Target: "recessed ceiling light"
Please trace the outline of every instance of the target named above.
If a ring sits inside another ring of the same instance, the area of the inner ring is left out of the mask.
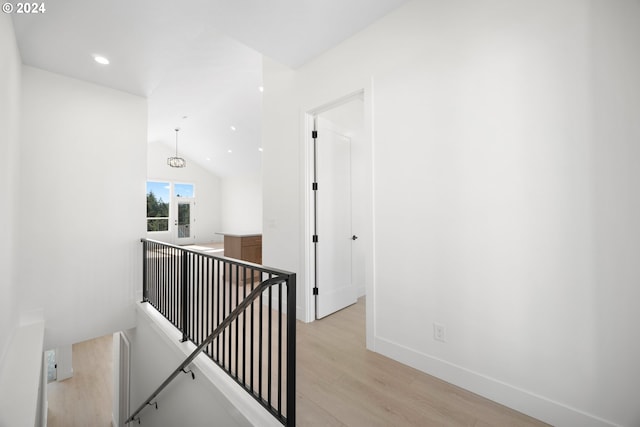
[[[206,160],[209,161],[212,159],[208,157],[207,156]]]
[[[229,148],[228,153],[232,153],[232,150],[230,149]]]
[[[98,55],[94,55],[94,60],[98,63],[102,65],[108,65],[110,62],[106,57]]]
[[[230,126],[231,131],[236,131],[236,127],[232,125],[233,126]]]
[[[262,152],[263,150],[261,146],[260,148],[259,146],[258,151]]]
[[[259,86],[258,89],[260,92],[264,92],[264,88],[263,86]]]

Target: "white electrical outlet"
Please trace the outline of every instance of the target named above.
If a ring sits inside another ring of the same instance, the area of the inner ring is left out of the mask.
[[[446,329],[444,325],[439,323],[434,322],[433,325],[433,334],[434,340],[442,342],[446,342]]]

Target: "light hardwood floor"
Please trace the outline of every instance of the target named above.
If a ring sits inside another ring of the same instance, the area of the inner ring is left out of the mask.
[[[475,426],[479,427],[498,426],[545,426],[546,424],[375,353],[365,350],[365,301],[362,297],[358,303],[326,318],[309,324],[297,323],[297,426]],[[88,426],[105,427],[110,425],[112,390],[112,336],[73,345],[74,378],[49,385],[49,426]]]
[[[321,320],[308,324],[299,324],[297,330],[297,425],[302,426],[542,426],[546,424],[375,353],[365,350],[365,301],[362,297],[356,304]]]
[[[47,387],[48,399],[48,427],[111,427],[111,422],[113,387],[112,335],[107,336],[76,344],[72,348],[73,368],[74,372],[72,377],[63,381],[49,383]]]

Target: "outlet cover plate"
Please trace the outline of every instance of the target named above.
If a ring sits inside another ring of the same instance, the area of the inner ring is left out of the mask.
[[[436,322],[434,322],[433,325],[433,336],[434,340],[442,342],[446,342],[446,329],[444,325]]]

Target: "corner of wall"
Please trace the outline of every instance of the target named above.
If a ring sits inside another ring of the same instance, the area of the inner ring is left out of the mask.
[[[1,14],[0,19],[0,55],[3,59],[0,69],[0,192],[3,196],[3,207],[0,211],[0,221],[3,225],[0,235],[0,367],[1,367],[20,322],[18,310],[18,287],[16,283],[15,254],[15,223],[18,192],[16,188],[18,183],[20,103],[21,89],[21,60],[15,37],[12,20],[9,14]]]

